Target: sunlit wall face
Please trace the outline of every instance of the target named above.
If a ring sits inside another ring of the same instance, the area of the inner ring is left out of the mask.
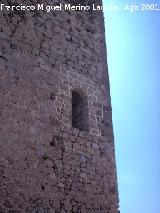
[[[120,199],[120,207],[121,213],[156,213],[160,212],[159,197],[160,186],[157,181],[160,180],[160,105],[160,19],[160,11],[157,10],[141,11],[141,3],[158,4],[160,10],[160,1],[151,1],[111,1],[103,0],[104,7],[108,7],[109,4],[121,6],[118,12],[105,10],[106,39],[108,56],[108,61],[111,89],[111,93],[113,113],[113,119],[115,139],[117,164]],[[130,5],[134,2],[134,5],[140,5],[140,10],[132,12],[124,9],[126,2]]]

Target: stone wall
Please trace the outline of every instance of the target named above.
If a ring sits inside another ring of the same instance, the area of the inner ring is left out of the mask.
[[[48,126],[45,132],[41,133],[39,136],[39,143],[30,145],[26,144],[22,142],[22,145],[14,144],[11,150],[3,149],[3,153],[8,153],[1,158],[0,166],[1,182],[0,194],[1,204],[0,212],[15,212],[19,213],[26,212],[48,213],[57,212],[100,212],[115,213],[117,208],[117,198],[116,175],[116,170],[114,164],[114,151],[112,146],[105,138],[93,136],[89,134],[81,132],[76,129],[58,129]]]
[[[116,213],[118,203],[115,161],[110,97],[106,58],[103,19],[102,12],[84,11],[56,11],[48,13],[44,11],[12,11],[2,10],[0,14],[0,212],[4,213],[39,212],[45,213],[60,212],[95,212]],[[73,90],[83,92],[87,98],[88,104],[88,132],[72,128],[72,94]],[[39,3],[52,4],[57,1],[35,1],[4,0],[0,2],[7,5],[16,4],[33,5]]]

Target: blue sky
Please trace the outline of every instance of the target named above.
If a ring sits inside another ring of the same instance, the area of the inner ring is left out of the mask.
[[[133,13],[122,9],[126,2],[130,4],[134,2],[139,4],[143,1],[111,1],[104,0],[104,5],[114,4],[120,6],[121,10],[118,12],[105,11],[106,38],[108,57],[108,61],[110,80],[113,115],[113,121],[115,137],[116,153],[118,177],[120,200],[120,207],[121,213],[160,213],[160,207],[159,202],[160,198],[160,184],[157,183],[160,178],[160,97],[159,99],[160,88],[160,11],[148,11],[144,12],[140,10]],[[148,3],[157,3],[153,0]],[[146,3],[147,1],[142,2]]]

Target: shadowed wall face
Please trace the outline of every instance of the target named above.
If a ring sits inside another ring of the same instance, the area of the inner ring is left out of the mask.
[[[13,12],[5,10],[0,12],[0,93],[1,97],[0,106],[0,139],[0,212],[7,213],[11,212],[22,213],[69,213],[73,212],[90,213],[94,212],[107,213],[117,213],[118,199],[115,161],[110,99],[105,47],[103,16],[101,12],[79,11],[53,11],[49,13],[43,11],[29,12],[31,11]],[[45,0],[44,3],[51,5],[50,1]],[[82,91],[82,93],[73,93],[73,91]],[[27,1],[31,6],[33,1]],[[1,2],[6,4],[6,0]]]

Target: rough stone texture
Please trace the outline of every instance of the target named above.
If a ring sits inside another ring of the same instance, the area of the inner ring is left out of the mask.
[[[102,12],[84,11],[55,11],[48,13],[41,11],[36,12],[24,11],[0,11],[0,213],[57,213],[84,212],[118,213],[118,199],[112,121],[108,74],[107,71],[103,16]],[[88,132],[82,131],[72,127],[72,90],[83,92],[87,98],[88,104]],[[2,0],[0,2],[8,5],[13,3],[33,5],[38,3],[51,4],[57,1],[24,0]],[[87,3],[82,1],[60,1],[64,3]],[[96,0],[97,5],[102,3]],[[94,3],[90,1],[88,4]]]

